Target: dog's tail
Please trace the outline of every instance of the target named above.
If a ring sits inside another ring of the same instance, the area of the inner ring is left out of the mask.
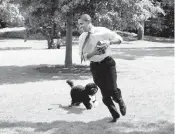
[[[74,85],[73,81],[69,80],[65,81],[69,84],[67,85],[70,85],[71,89]]]

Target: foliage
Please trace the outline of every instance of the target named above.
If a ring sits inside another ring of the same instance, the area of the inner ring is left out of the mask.
[[[143,38],[144,28],[144,22],[151,18],[155,18],[160,14],[164,14],[164,12],[159,4],[154,0],[46,0],[4,0],[0,0],[0,3],[5,3],[4,6],[0,8],[1,11],[2,9],[1,17],[3,12],[8,12],[10,15],[6,14],[7,18],[13,19],[14,14],[19,14],[16,16],[20,16],[20,12],[14,12],[19,8],[23,16],[25,21],[25,25],[28,30],[28,33],[32,32],[36,33],[39,32],[44,35],[48,42],[48,48],[52,47],[53,40],[55,36],[58,37],[60,32],[66,29],[66,55],[65,66],[72,66],[72,28],[77,29],[76,25],[78,17],[82,14],[86,13],[90,14],[93,19],[93,23],[97,25],[102,25],[107,27],[113,30],[122,30],[137,29],[140,36],[139,38]],[[167,3],[165,0],[160,1],[164,4]],[[12,8],[7,8],[7,10],[3,7],[11,7]]]
[[[146,23],[145,30],[146,28],[145,34],[153,36],[166,37],[174,37],[174,1],[172,0],[159,0],[159,2],[156,0],[157,4],[158,2],[164,10],[165,14],[165,16],[160,15],[156,18],[151,19]]]
[[[7,22],[14,25],[22,25],[25,18],[26,25],[28,23],[27,27],[29,27],[35,31],[35,32],[39,30],[44,34],[51,35],[52,24],[55,24],[57,26],[56,29],[60,29],[59,28],[65,32],[66,16],[68,13],[72,12],[74,16],[73,19],[73,29],[76,30],[77,20],[79,16],[83,13],[87,13],[91,15],[94,21],[93,23],[96,25],[101,25],[111,28],[109,29],[126,30],[131,30],[136,29],[138,22],[142,21],[146,21],[146,33],[151,35],[153,28],[156,34],[166,33],[170,34],[174,33],[174,1],[172,0],[112,0],[54,0],[47,0],[49,1],[41,0],[9,0],[0,0],[0,14],[1,22]],[[162,8],[164,9],[165,13],[165,18],[162,14],[163,12]],[[156,18],[158,14],[159,18],[157,20]],[[56,34],[59,30],[55,31]],[[20,6],[20,10],[18,9]]]
[[[33,33],[41,33],[44,35],[48,42],[48,48],[51,48],[53,43],[53,40],[54,38],[59,36],[59,34],[58,34],[61,28],[64,24],[62,20],[61,7],[61,0],[47,0],[49,1],[41,0],[24,0],[19,2],[21,6],[20,9],[23,13],[23,15],[25,19],[25,26],[28,30],[28,34]]]
[[[101,23],[101,24],[109,27],[112,29],[126,30],[127,29],[137,29],[137,27],[138,23],[143,22],[147,20],[152,17],[157,17],[158,13],[163,13],[164,15],[164,11],[160,8],[160,6],[155,4],[150,0],[110,0],[104,4],[102,4],[99,6],[98,7],[98,11],[97,15],[99,18],[99,23]],[[107,10],[104,10],[105,9]]]
[[[6,22],[8,25],[13,26],[21,26],[23,23],[24,19],[19,10],[19,4],[12,3],[14,2],[10,0],[0,0],[0,19],[2,22]]]

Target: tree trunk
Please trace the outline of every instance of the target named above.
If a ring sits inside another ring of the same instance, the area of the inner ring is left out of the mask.
[[[71,13],[67,15],[67,24],[66,39],[66,47],[65,62],[65,67],[71,67],[72,65],[72,29],[73,17],[72,13]]]
[[[138,24],[137,29],[138,30],[137,37],[138,40],[143,40],[144,36],[144,22],[142,22]]]
[[[48,46],[48,49],[51,49],[52,47],[53,40],[52,39],[49,33],[48,32],[50,31],[46,31],[48,30],[41,28],[43,29],[38,29],[39,34],[40,33],[46,38]]]
[[[53,39],[50,37],[49,36],[47,40],[48,44],[48,49],[52,49]]]

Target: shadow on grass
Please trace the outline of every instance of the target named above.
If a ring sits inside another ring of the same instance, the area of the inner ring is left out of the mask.
[[[146,57],[144,56],[157,57],[166,57],[168,56],[173,57],[174,55],[174,48],[172,47],[157,48],[151,47],[153,48],[112,48],[112,52],[113,52],[112,56],[117,59],[131,60],[135,60],[139,58]]]
[[[160,37],[148,36],[144,36],[144,39],[142,40],[153,42],[166,43],[174,43],[174,38],[170,38]],[[137,36],[125,36],[127,37],[123,36],[123,40],[126,41],[137,41],[137,39],[138,41]]]
[[[91,75],[89,66],[83,65],[75,65],[74,64],[72,68],[65,68],[64,65],[31,65],[27,66],[21,66],[23,67],[17,66],[0,66],[0,84],[12,84],[21,83],[32,82],[41,81],[48,80],[46,81],[53,80],[58,80],[75,79],[84,80],[92,77]],[[174,55],[174,48],[168,47],[166,48],[113,48],[112,51],[112,55],[115,59],[134,60],[145,57],[145,56],[156,57],[173,57]]]
[[[144,39],[146,41],[156,42],[165,43],[174,43],[174,38],[169,38],[159,37],[149,36],[145,36]]]
[[[69,114],[82,114],[85,109],[86,111],[86,108],[78,107],[80,106],[75,106],[71,107],[71,108],[66,105],[66,106],[61,105],[63,104],[53,104],[51,105],[57,106],[62,109],[68,112],[66,113]]]
[[[0,51],[7,50],[23,50],[32,49],[32,47],[2,47],[4,48],[0,48]]]
[[[106,133],[115,134],[144,134],[173,134],[174,132],[174,124],[166,121],[159,121],[155,123],[141,122],[125,122],[109,123],[107,122],[111,119],[107,118],[106,118],[95,121],[93,121],[86,123],[79,121],[74,122],[60,121],[55,121],[50,123],[46,122],[35,122],[37,123],[31,122],[22,122],[24,121],[18,122],[10,122],[0,121],[0,129],[5,129],[6,131],[11,130],[15,131],[15,133],[21,132],[26,133],[42,133],[46,132],[51,134],[63,134],[61,133],[68,134],[108,134]]]
[[[30,66],[21,66],[23,67],[17,66],[0,66],[0,84],[12,84],[21,83],[32,82],[48,80],[58,80],[75,79],[87,79],[90,77],[91,77],[89,66],[77,65],[75,65],[71,68],[65,68],[64,65],[32,65]]]

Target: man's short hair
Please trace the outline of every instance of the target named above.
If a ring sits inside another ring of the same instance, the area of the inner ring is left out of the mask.
[[[87,21],[91,22],[91,18],[88,14],[84,14],[79,18],[82,20],[86,21],[87,23]]]

